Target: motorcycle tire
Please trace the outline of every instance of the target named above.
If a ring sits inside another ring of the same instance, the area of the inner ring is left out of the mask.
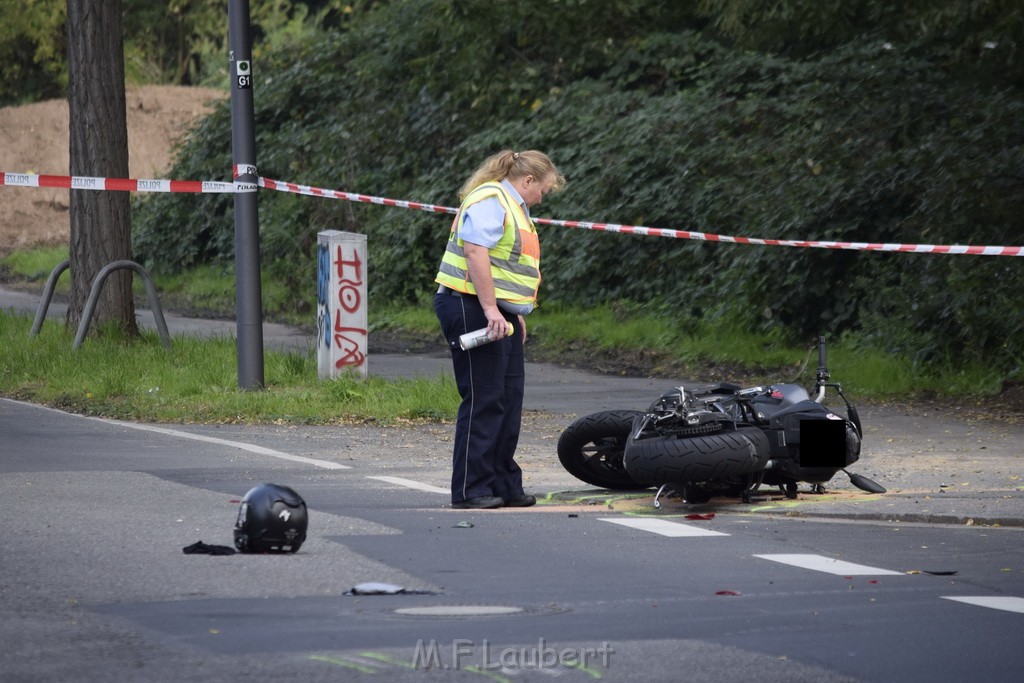
[[[639,484],[653,486],[692,482],[708,482],[751,474],[764,469],[770,457],[770,443],[765,432],[754,426],[738,425],[735,430],[687,437],[669,436],[654,436],[634,440],[632,430],[624,453],[623,464],[628,475]]]
[[[557,446],[558,458],[564,468],[575,477],[591,485],[612,490],[641,490],[650,487],[636,483],[623,467],[623,452],[633,424],[636,418],[643,415],[641,411],[625,410],[614,410],[595,413],[580,418],[568,426],[560,436]]]

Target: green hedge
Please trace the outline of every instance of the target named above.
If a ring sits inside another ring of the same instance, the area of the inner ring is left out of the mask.
[[[550,12],[541,16],[535,3],[408,1],[385,4],[342,33],[276,52],[260,66],[256,94],[259,174],[310,185],[451,205],[463,180],[482,158],[502,147],[545,149],[570,179],[567,189],[538,209],[537,215],[771,238],[913,243],[1024,244],[1024,94],[987,63],[965,61],[961,47],[941,36],[893,45],[880,33],[865,32],[819,53],[775,55],[724,43],[707,18],[651,0],[544,3]],[[543,229],[545,276],[541,301],[582,305],[624,298],[697,323],[711,316],[729,316],[755,328],[780,330],[792,338],[844,333],[922,360],[987,359],[1005,375],[1019,373],[1024,337],[1021,259],[884,253],[730,245],[551,228]],[[411,211],[264,192],[259,195],[263,254],[270,271],[295,284],[296,306],[309,306],[316,232],[325,229],[355,230],[369,235],[371,297],[415,302],[428,293],[451,218]],[[230,197],[152,196],[137,204],[135,251],[153,269],[232,261],[233,229]],[[173,177],[222,178],[231,165],[229,108],[225,105],[202,123],[182,150]]]

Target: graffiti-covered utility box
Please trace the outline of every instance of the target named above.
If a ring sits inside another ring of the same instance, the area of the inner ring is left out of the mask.
[[[319,378],[334,378],[345,372],[358,372],[361,377],[367,376],[367,299],[366,266],[367,239],[365,235],[332,230],[318,233],[317,308],[317,345]]]

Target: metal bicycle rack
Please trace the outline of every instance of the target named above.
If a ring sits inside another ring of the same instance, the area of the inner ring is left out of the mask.
[[[143,279],[162,345],[165,350],[170,350],[171,344],[166,322],[158,298],[156,289],[148,272],[142,265],[130,260],[117,260],[102,268],[94,279],[72,349],[77,350],[83,343],[91,322],[103,285],[110,274],[116,270],[123,269],[133,270]],[[62,273],[70,267],[70,261],[66,259],[56,266],[51,273],[46,283],[30,334],[31,338],[36,336],[40,330],[51,302],[56,284]]]

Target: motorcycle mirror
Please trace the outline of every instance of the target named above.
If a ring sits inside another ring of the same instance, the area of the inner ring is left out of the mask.
[[[879,484],[864,476],[848,472],[844,468],[843,472],[848,475],[851,483],[857,488],[866,492],[879,494],[888,492],[887,490]]]

